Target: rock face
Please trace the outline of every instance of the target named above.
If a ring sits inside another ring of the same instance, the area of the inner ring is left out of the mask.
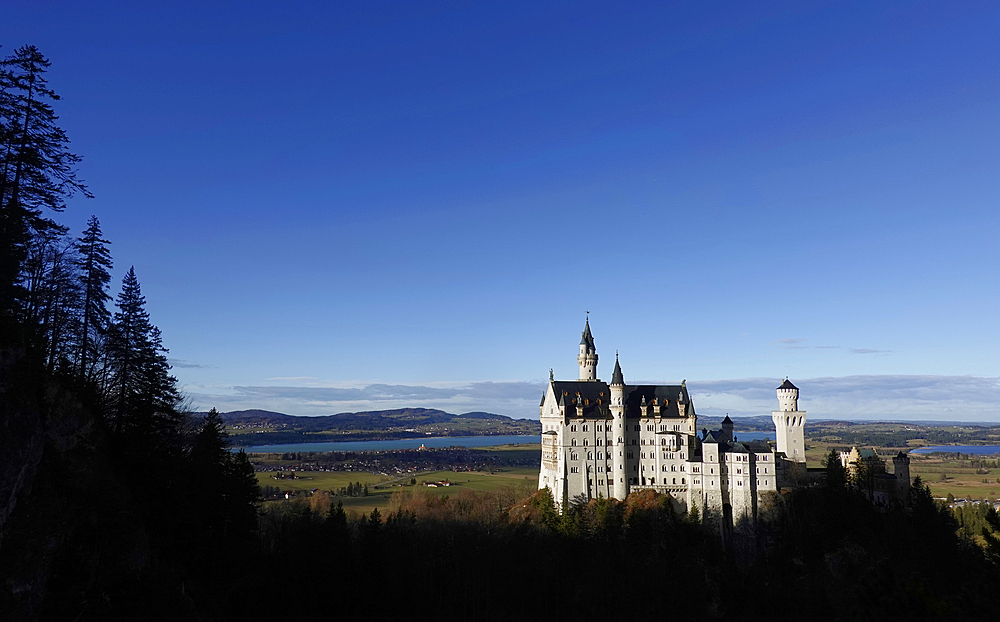
[[[38,379],[33,377],[35,367],[30,364],[23,349],[15,348],[0,349],[0,546],[3,542],[3,529],[15,507],[20,494],[30,489],[42,455],[45,438],[39,408],[37,396],[29,387],[39,387]]]

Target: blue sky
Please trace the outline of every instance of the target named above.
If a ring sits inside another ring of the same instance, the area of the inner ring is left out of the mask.
[[[115,289],[133,264],[182,386],[196,408],[264,408],[301,415],[411,406],[533,417],[550,366],[559,378],[576,377],[576,344],[588,309],[606,378],[618,349],[627,381],[688,382],[701,414],[767,414],[776,404],[772,390],[786,374],[802,388],[802,407],[822,418],[1000,420],[998,191],[1000,187],[1000,6],[990,2],[914,3],[495,3],[14,2],[7,4],[0,27],[2,52],[33,43],[53,62],[48,81],[63,98],[56,107],[95,199],[74,199],[60,219],[79,233],[90,213],[99,216],[115,256]]]

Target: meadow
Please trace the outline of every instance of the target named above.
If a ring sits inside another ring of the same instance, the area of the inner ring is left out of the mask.
[[[325,512],[330,503],[341,502],[348,513],[369,513],[376,508],[384,512],[389,506],[392,493],[401,490],[421,489],[440,496],[460,494],[463,490],[482,491],[495,491],[505,486],[513,485],[532,488],[538,483],[538,467],[509,467],[491,472],[438,470],[413,472],[398,477],[359,471],[295,471],[296,479],[275,479],[274,471],[260,471],[255,474],[261,487],[268,486],[277,487],[284,491],[308,492],[315,489],[318,493],[311,501],[314,511]],[[515,458],[540,457],[540,444],[530,445],[491,447],[488,452]],[[367,484],[369,492],[367,496],[327,496],[322,493],[335,492],[353,483]],[[289,473],[295,461],[266,460],[269,465],[290,467],[285,473]],[[446,481],[450,482],[450,486],[426,487],[425,483]],[[268,501],[275,504],[281,501]],[[410,484],[415,479],[416,485]]]

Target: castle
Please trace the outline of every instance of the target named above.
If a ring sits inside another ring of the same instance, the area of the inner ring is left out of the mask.
[[[541,401],[542,449],[539,489],[549,487],[557,501],[603,497],[624,500],[631,491],[649,489],[668,494],[687,511],[695,507],[724,516],[731,525],[734,518],[757,516],[759,504],[767,493],[776,493],[795,469],[805,472],[804,426],[807,414],[797,408],[798,390],[787,378],[777,389],[779,408],[772,413],[776,434],[776,450],[765,441],[740,441],[733,434],[733,423],[727,415],[720,430],[698,430],[696,413],[684,380],[678,385],[627,385],[617,355],[610,384],[597,379],[598,356],[588,319],[582,334],[578,356],[579,378],[573,381],[556,381],[550,369],[549,385]]]

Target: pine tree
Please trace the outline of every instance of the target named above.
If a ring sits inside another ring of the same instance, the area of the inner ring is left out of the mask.
[[[34,327],[41,340],[46,366],[50,372],[59,367],[69,368],[75,355],[81,300],[81,289],[76,275],[75,248],[57,231],[48,231],[35,237],[28,246],[20,283],[23,294],[20,306],[20,319],[27,325]]]
[[[117,299],[118,309],[109,332],[108,357],[112,372],[106,392],[111,405],[112,429],[118,435],[149,435],[167,437],[175,433],[178,422],[174,408],[179,400],[175,379],[169,373],[170,368],[165,355],[167,351],[163,346],[159,329],[150,323],[134,268],[130,268],[123,281],[122,290]]]
[[[42,216],[43,210],[60,211],[65,208],[65,199],[78,192],[91,197],[84,183],[78,179],[75,167],[81,159],[68,150],[68,139],[64,131],[56,125],[57,118],[49,102],[60,99],[48,86],[44,75],[51,63],[33,46],[25,46],[17,49],[13,55],[0,61],[0,307],[13,312],[23,291],[18,284],[20,273],[28,252],[28,245],[34,236],[48,232],[65,230],[52,220]]]
[[[100,355],[98,348],[106,336],[111,317],[108,307],[111,297],[107,290],[111,279],[112,259],[107,246],[109,242],[103,238],[99,220],[96,216],[90,216],[87,228],[76,244],[79,255],[77,265],[80,271],[80,280],[83,291],[82,309],[79,331],[79,350],[78,363],[79,375],[86,380],[94,380],[93,370]]]

